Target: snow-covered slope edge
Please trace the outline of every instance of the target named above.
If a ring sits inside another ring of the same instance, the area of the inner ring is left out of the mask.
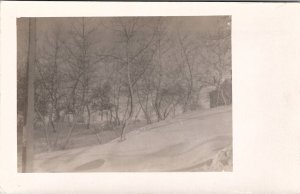
[[[133,131],[127,135],[127,140],[120,142],[117,139],[107,144],[87,147],[77,149],[53,152],[40,154],[35,156],[35,172],[98,172],[111,171],[115,172],[134,171],[200,171],[232,171],[232,114],[231,107],[220,107],[204,111],[197,111],[182,115],[176,118],[161,122]]]

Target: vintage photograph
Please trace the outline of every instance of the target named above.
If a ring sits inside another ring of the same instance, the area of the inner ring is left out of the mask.
[[[18,172],[177,172],[220,172],[233,170],[232,127],[232,79],[231,16],[210,16],[126,17],[87,17],[17,18],[17,130]]]

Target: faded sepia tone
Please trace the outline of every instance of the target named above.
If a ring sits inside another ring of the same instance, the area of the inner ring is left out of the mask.
[[[128,172],[207,171],[232,171],[232,113],[231,32],[231,18],[227,16],[197,17],[126,17],[98,18],[21,18],[17,19],[18,80],[18,172]]]

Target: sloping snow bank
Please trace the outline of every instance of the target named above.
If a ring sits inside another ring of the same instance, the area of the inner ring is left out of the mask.
[[[229,171],[232,169],[232,116],[231,107],[220,107],[204,111],[197,111],[179,116],[179,117],[150,125],[131,132],[127,134],[127,139],[121,142],[117,139],[109,143],[103,145],[91,146],[77,149],[61,151],[39,154],[35,156],[35,171],[39,172],[128,172],[137,171],[141,172],[158,171]]]

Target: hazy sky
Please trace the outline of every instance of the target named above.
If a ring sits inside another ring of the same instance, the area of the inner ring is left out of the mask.
[[[191,17],[163,17],[167,19],[168,23],[169,30],[174,31],[178,29],[182,32],[191,36],[200,35],[204,33],[210,32],[214,32],[221,21],[221,23],[227,22],[229,26],[230,25],[228,16],[195,16]],[[65,36],[68,36],[72,26],[80,18],[37,18],[37,39],[38,45],[42,45],[45,38],[56,26],[60,26],[59,27]],[[112,37],[111,32],[109,28],[113,26],[111,25],[112,17],[99,17],[97,18],[86,18],[87,23],[92,27],[96,27],[95,40],[99,39],[104,44],[108,44],[112,41]],[[17,32],[18,60],[18,65],[24,64],[26,62],[26,58],[28,38],[28,26],[29,26],[27,18],[19,18],[17,21]],[[142,17],[140,21],[146,23],[150,17]]]

